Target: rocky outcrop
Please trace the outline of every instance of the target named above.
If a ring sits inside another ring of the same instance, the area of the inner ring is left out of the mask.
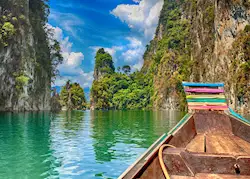
[[[46,16],[44,7],[42,7],[42,1],[37,0],[35,1],[24,0],[20,1],[14,0],[3,0],[0,4],[0,20],[1,30],[5,30],[6,34],[10,32],[10,27],[13,28],[13,32],[12,36],[1,37],[2,42],[0,46],[0,110],[3,111],[50,110],[51,86],[51,66],[49,46],[45,29],[46,20],[44,19]],[[4,23],[8,28],[3,29]]]
[[[184,98],[180,84],[181,81],[207,82],[225,82],[226,88],[226,94],[229,100],[229,104],[232,108],[244,111],[250,111],[250,90],[249,86],[250,82],[250,43],[250,5],[249,1],[241,0],[192,0],[183,2],[166,0],[161,14],[155,38],[150,43],[144,56],[145,62],[142,71],[145,73],[154,73],[154,88],[155,92],[154,99],[154,107],[165,109],[179,109],[184,107]],[[189,34],[178,37],[182,32],[179,27],[180,23]],[[177,38],[172,42],[172,37]],[[182,41],[185,45],[179,48],[182,44]]]
[[[94,76],[94,81],[93,81],[91,90],[90,99],[90,109],[93,110],[96,108],[96,104],[99,97],[101,97],[94,93],[102,89],[96,89],[100,80],[106,75],[111,75],[115,73],[115,69],[112,57],[108,52],[105,52],[104,48],[100,48],[96,53],[95,60],[95,64],[94,73],[93,78]],[[105,100],[104,100],[105,102],[107,101]]]
[[[246,61],[248,57],[244,57],[240,63],[236,65],[234,65],[238,57],[233,53],[236,48],[234,45],[238,40],[242,33],[247,37],[249,34],[244,30],[250,23],[250,11],[249,4],[245,1],[237,1],[233,0],[229,1],[224,0],[218,1],[209,1],[201,0],[197,2],[196,16],[194,16],[193,25],[191,31],[193,39],[193,47],[192,54],[199,68],[194,68],[191,79],[195,81],[207,81],[211,82],[220,81],[225,82],[226,86],[227,96],[228,97],[230,106],[236,109],[241,109],[245,108],[249,111],[249,97],[246,90],[244,94],[239,94],[240,86],[236,87],[242,78],[235,79],[238,73],[237,68],[245,63],[250,63]],[[248,86],[250,82],[248,77],[241,86]],[[242,46],[244,42],[239,42],[239,45]],[[210,8],[211,12],[206,14],[206,10],[209,11]],[[210,17],[211,19],[206,23],[205,19],[209,19]],[[247,71],[244,75],[248,76]],[[203,8],[204,4],[206,9]]]
[[[51,110],[52,112],[56,112],[61,111],[62,107],[61,103],[60,102],[60,97],[56,90],[56,88],[54,88],[53,91],[51,99]]]
[[[101,78],[107,74],[111,74],[115,72],[115,68],[113,63],[112,56],[102,48],[101,48],[97,51],[95,59],[95,65],[94,74],[93,76],[95,81],[97,81],[101,79]]]

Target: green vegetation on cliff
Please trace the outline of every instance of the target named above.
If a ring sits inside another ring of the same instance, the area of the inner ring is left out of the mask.
[[[145,62],[141,72],[150,73],[154,75],[154,88],[153,105],[155,108],[174,109],[184,109],[186,105],[183,90],[181,86],[181,81],[208,82],[216,82],[220,81],[225,83],[226,93],[230,107],[245,109],[249,111],[250,101],[250,90],[249,86],[250,82],[250,43],[249,4],[242,0],[217,1],[213,0],[206,1],[194,0],[190,1],[186,0],[179,1],[165,0],[163,8],[160,15],[159,24],[156,32],[156,36],[147,47],[144,57]]]
[[[0,69],[2,72],[1,90],[0,97],[4,102],[0,104],[0,109],[5,110],[42,110],[51,108],[49,103],[51,96],[51,83],[55,78],[58,73],[56,69],[58,64],[60,64],[63,60],[59,43],[55,39],[51,39],[51,30],[47,27],[49,11],[48,0],[0,0],[0,62],[1,60]]]
[[[56,69],[57,65],[61,63],[63,60],[63,58],[61,54],[61,49],[59,43],[55,39],[51,39],[50,35],[51,31],[46,25],[48,22],[49,11],[49,7],[47,3],[48,0],[31,0],[33,1],[29,1],[30,11],[31,11],[29,17],[33,32],[38,35],[34,36],[35,44],[34,48],[36,52],[36,69],[38,73],[42,73],[42,72],[41,68],[46,71],[50,79],[51,78],[55,78],[58,73]]]
[[[118,72],[114,71],[113,65],[107,67],[106,63],[101,62],[107,58],[104,57],[108,56],[111,57],[111,61],[109,60],[110,64],[113,64],[112,58],[106,51],[105,53],[106,55],[100,58],[98,50],[96,57],[96,61],[98,61],[98,64],[104,64],[105,70],[112,73],[106,73],[99,79],[94,81],[92,86],[91,93],[91,105],[96,109],[143,109],[151,107],[150,98],[152,94],[152,77],[150,74],[146,75],[140,72],[136,72],[129,74],[131,70],[130,66],[126,65],[122,68],[125,74]],[[102,71],[103,65],[96,65],[95,71]]]
[[[147,45],[147,49],[144,55],[144,59],[145,61],[144,66],[141,72],[136,72],[129,75],[131,69],[126,66],[122,68],[125,74],[117,73],[113,73],[105,76],[100,80],[95,80],[93,84],[91,93],[93,106],[98,109],[142,109],[155,107],[156,108],[161,108],[167,96],[173,96],[182,102],[178,103],[178,107],[183,109],[185,106],[185,100],[181,82],[188,79],[191,73],[192,59],[191,61],[190,39],[189,35],[190,27],[189,21],[182,18],[182,13],[181,8],[183,1],[166,1],[162,10],[155,39],[151,41],[150,45]],[[96,59],[98,62],[100,59]]]
[[[224,82],[226,93],[230,107],[245,109],[249,111],[250,101],[250,47],[249,2],[242,0],[217,1],[213,0],[182,0],[178,1],[170,0],[164,0],[164,4],[160,15],[159,22],[154,39],[146,47],[146,51],[144,55],[144,64],[141,71],[129,75],[129,68],[122,69],[126,74],[112,73],[107,76],[103,75],[103,79],[94,81],[92,92],[93,106],[99,109],[131,109],[152,107],[158,109],[186,109],[186,102],[185,97],[181,83],[183,81],[206,82]],[[144,79],[140,78],[141,74],[145,75]]]
[[[101,79],[97,81],[94,81],[92,87],[91,91],[91,95],[92,105],[97,109],[143,109],[152,107],[150,103],[150,98],[152,94],[152,79],[149,75],[145,75],[139,72],[136,72],[129,75],[119,73],[115,73],[111,75],[106,75]]]
[[[249,88],[250,76],[250,29],[248,24],[243,32],[242,30],[241,32],[236,39],[233,44],[232,53],[231,51],[233,60],[231,66],[231,73],[235,74],[232,78],[232,82],[236,84],[236,95],[241,104],[245,101],[250,101],[250,92]]]
[[[63,87],[60,94],[61,104],[64,108],[65,106],[67,110],[85,110],[87,105],[86,102],[86,100],[83,88],[77,83],[72,83],[69,81],[68,80],[65,86],[63,86]]]
[[[101,48],[97,51],[95,59],[95,79],[97,80],[101,78],[103,76],[107,74],[111,74],[115,72],[115,69],[114,64],[112,58],[113,57],[102,48]]]
[[[3,16],[1,19],[1,20],[3,23],[4,24],[0,23],[0,46],[4,46],[4,47],[8,46],[8,41],[13,37],[16,32],[14,25],[10,22],[8,21],[4,21],[5,18],[6,20],[6,16]]]
[[[190,26],[190,22],[187,20],[182,18],[183,13],[181,8],[183,1],[165,1],[160,17],[155,39],[151,41],[150,45],[148,45],[144,57],[145,60],[144,67],[142,68],[142,72],[152,74],[154,77],[154,88],[153,103],[155,108],[164,108],[163,106],[168,96],[170,96],[179,100],[174,104],[173,108],[179,108],[184,109],[186,104],[182,87],[181,86],[181,82],[187,80],[191,73],[191,67],[193,63],[191,59],[191,55]]]

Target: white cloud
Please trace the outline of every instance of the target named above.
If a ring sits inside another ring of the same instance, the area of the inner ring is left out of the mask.
[[[53,29],[54,33],[53,32],[54,37],[56,40],[60,40],[63,39],[63,34],[62,29],[61,29],[58,27],[53,27],[49,24],[46,25],[51,29]]]
[[[65,56],[67,60],[65,61],[68,66],[76,67],[81,65],[83,58],[84,60],[84,55],[80,52],[72,52],[70,53],[65,53],[64,56]]]
[[[138,3],[142,0],[133,0],[133,2]]]
[[[138,56],[138,50],[137,49],[133,49],[133,50],[130,49],[128,50],[127,51],[122,53],[122,55],[124,58],[125,62],[131,62],[135,61],[137,56]]]
[[[123,47],[124,50],[121,55],[122,59],[128,64],[131,65],[133,70],[140,70],[143,64],[143,55],[145,51],[145,47],[154,36],[158,22],[161,10],[164,4],[164,0],[133,0],[136,4],[121,4],[111,11],[111,13],[118,18],[123,22],[124,22],[131,28],[132,32],[137,32],[135,33],[141,32],[143,35],[143,37],[136,35],[131,35],[134,37],[128,37],[125,39],[129,41],[129,43]]]
[[[117,59],[122,60],[126,64],[131,66],[133,70],[133,71],[138,70],[142,67],[143,63],[143,55],[145,51],[145,48],[143,43],[138,38],[134,37],[128,37],[124,38],[129,42],[126,45],[122,46],[115,46],[108,48],[104,48],[104,50],[110,54],[113,58],[113,60],[116,64],[117,60]],[[93,47],[89,47],[93,50],[93,55],[94,57],[98,49],[103,48],[100,46],[91,46]],[[94,64],[94,59],[93,62]]]
[[[130,28],[139,28],[143,25],[144,15],[142,7],[138,5],[121,4],[123,5],[118,5],[111,13],[117,17],[123,22],[127,23]]]
[[[138,39],[134,37],[128,37],[126,38],[129,42],[129,44],[127,46],[127,50],[122,53],[122,58],[123,56],[124,61],[130,64],[134,64],[140,62],[138,61],[143,61],[143,59],[142,59],[145,49],[145,48],[142,42]]]
[[[125,38],[129,41],[130,41],[129,47],[132,48],[137,48],[142,46],[142,42],[138,39],[134,37],[129,37]]]
[[[80,27],[84,25],[84,22],[78,17],[71,13],[63,13],[55,11],[52,10],[49,17],[50,19],[55,21],[61,26],[63,30],[69,32],[73,37],[78,39],[79,38],[77,34],[78,31]]]
[[[79,83],[82,87],[90,87],[92,83],[93,79],[93,72],[85,73],[81,67],[82,61],[84,60],[84,56],[82,52],[73,52],[72,49],[73,43],[69,42],[69,37],[64,37],[62,29],[58,27],[54,27],[48,24],[48,28],[53,30],[54,34],[54,37],[60,44],[62,52],[62,55],[64,59],[63,63],[59,65],[57,69],[58,69],[61,75],[61,77],[57,77],[54,86],[61,86],[65,85],[66,81],[69,80]]]
[[[67,37],[63,39],[62,35],[61,38],[60,38],[56,40],[60,41],[61,47],[63,52],[70,52],[72,47],[73,43],[69,42],[69,37]]]
[[[82,86],[80,87],[86,88],[90,88],[92,84],[93,80],[93,71],[92,71],[88,73],[82,73],[77,76],[66,76],[58,77],[55,82],[54,86],[61,86],[65,85],[68,80],[72,81],[70,82],[75,82],[80,84]]]
[[[135,5],[123,4],[119,5],[114,9],[112,10],[111,14],[112,14],[117,17],[122,21],[128,24],[128,26],[132,29],[138,30],[142,32],[143,32],[147,39],[152,39],[155,33],[155,30],[158,24],[158,20],[164,1],[162,0],[135,0],[134,2],[140,3]]]
[[[144,61],[143,60],[139,60],[138,63],[137,63],[132,66],[132,70],[134,71],[139,70],[142,68]]]

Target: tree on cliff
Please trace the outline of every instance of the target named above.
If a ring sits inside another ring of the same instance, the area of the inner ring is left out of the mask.
[[[94,81],[92,86],[91,93],[91,98],[92,106],[96,109],[104,110],[111,109],[141,109],[150,108],[150,99],[152,95],[153,90],[152,83],[153,81],[151,76],[139,72],[135,72],[129,75],[120,73],[115,73],[111,75],[106,75],[98,81]]]
[[[131,71],[131,67],[128,65],[124,65],[122,68],[122,69],[125,74],[129,74]]]
[[[72,83],[69,81],[68,80],[66,84],[62,89],[60,94],[60,98],[61,100],[62,106],[66,107],[67,110],[85,110],[86,108],[86,100],[83,88],[77,83]]]
[[[102,48],[100,48],[97,52],[95,58],[95,62],[94,79],[97,80],[98,80],[106,74],[111,74],[115,72],[115,69],[114,64],[112,58],[112,56]]]

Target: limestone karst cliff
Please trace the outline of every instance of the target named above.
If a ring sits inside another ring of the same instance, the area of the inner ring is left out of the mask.
[[[0,111],[14,111],[37,110],[50,110],[51,90],[51,80],[55,75],[55,67],[60,60],[62,60],[60,54],[60,47],[58,43],[54,42],[50,44],[50,40],[48,34],[48,29],[46,29],[47,19],[49,11],[46,1],[40,0],[1,0],[0,3],[0,66]]]
[[[93,74],[94,79],[91,90],[90,101],[90,103],[91,109],[95,109],[100,107],[97,107],[100,100],[104,102],[105,104],[109,102],[107,101],[110,100],[106,98],[104,99],[100,99],[102,98],[101,96],[103,95],[98,95],[98,93],[102,93],[104,91],[103,86],[100,88],[98,87],[99,82],[103,79],[104,76],[108,75],[112,75],[115,71],[114,62],[113,64],[112,56],[107,52],[105,52],[104,48],[101,48],[96,52],[95,61],[94,76]],[[109,108],[108,105],[100,105],[104,110],[104,108],[107,109]]]
[[[154,74],[154,94],[153,99],[155,108],[168,109],[181,109],[185,108],[185,102],[181,86],[181,81],[208,82],[225,82],[227,95],[229,100],[229,104],[232,108],[246,111],[250,111],[250,21],[250,2],[247,0],[183,0],[177,1],[169,0],[165,0],[155,37],[147,47],[147,50],[144,56],[144,65],[141,72]]]
[[[115,69],[112,59],[112,56],[108,53],[102,48],[101,48],[96,52],[95,61],[94,78],[95,81],[97,81],[107,74],[111,74],[114,73]]]

